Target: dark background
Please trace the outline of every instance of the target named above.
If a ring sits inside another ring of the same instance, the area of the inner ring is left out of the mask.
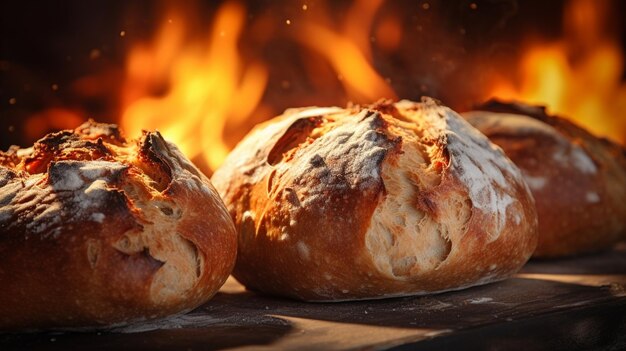
[[[150,39],[161,22],[163,9],[169,5],[193,8],[188,21],[201,34],[211,21],[220,1],[191,2],[123,1],[27,1],[22,0],[0,2],[0,149],[5,150],[12,144],[29,145],[38,137],[24,132],[25,121],[36,112],[53,107],[61,107],[80,111],[80,115],[114,123],[119,119],[120,108],[117,93],[124,76],[124,60],[130,47],[136,42]],[[512,61],[519,57],[522,44],[530,37],[552,40],[562,36],[562,14],[564,1],[529,0],[431,1],[386,1],[379,12],[381,16],[390,11],[399,14],[403,25],[402,47],[394,53],[383,52],[373,43],[374,65],[381,74],[391,80],[391,85],[400,98],[418,99],[422,95],[434,96],[455,108],[463,109],[477,102],[476,87],[480,86],[483,73],[491,62]],[[250,25],[250,33],[244,33],[239,49],[248,57],[260,56],[270,64],[270,78],[264,98],[279,112],[288,107],[308,105],[343,104],[345,98],[337,95],[331,86],[327,91],[317,91],[306,80],[298,64],[284,65],[301,59],[301,47],[297,49],[279,33],[286,26],[276,26],[274,37],[259,44]],[[278,23],[299,16],[302,3],[314,8],[320,1],[264,1],[244,1],[250,24],[265,16]],[[621,39],[622,47],[626,47],[625,1],[612,1],[615,17],[606,25],[611,35]],[[352,1],[328,1],[334,21],[340,22]],[[475,10],[469,9],[472,2],[478,6]],[[285,80],[291,82],[287,90],[284,85]],[[68,128],[78,121],[70,120]],[[428,3],[428,11],[424,10],[424,3]]]

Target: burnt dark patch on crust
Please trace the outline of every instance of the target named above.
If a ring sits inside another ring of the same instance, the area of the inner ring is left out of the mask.
[[[3,187],[9,182],[13,179],[17,177],[17,175],[14,171],[10,169],[0,165],[0,188]],[[1,202],[0,202],[1,205],[3,203]]]
[[[172,216],[174,213],[173,209],[171,207],[165,206],[159,206],[159,210],[165,215],[168,216]]]
[[[381,99],[372,104],[367,106],[369,108],[373,110],[376,110],[386,114],[392,114],[390,115],[396,114],[399,112],[392,100],[388,99]]]
[[[195,182],[200,182],[206,178],[190,161],[186,159],[178,149],[172,144],[167,142],[158,131],[154,132],[146,133],[144,139],[141,144],[141,148],[140,155],[144,154],[150,157],[152,162],[156,162],[164,167],[163,170],[166,174],[168,178],[166,182],[163,186],[167,186],[172,182],[174,173],[179,173],[185,171],[196,177],[193,177]]]
[[[45,173],[51,161],[70,160],[112,160],[115,154],[105,143],[121,146],[126,142],[117,125],[100,124],[90,120],[74,130],[66,130],[46,135],[35,143],[32,149],[25,149],[24,155],[19,155],[21,150],[17,147],[13,147],[6,152],[0,152],[0,164],[15,168],[23,163],[22,168],[30,174]]]
[[[309,163],[314,167],[321,167],[326,165],[323,158],[318,154],[316,154],[310,159]]]
[[[292,206],[297,207],[301,207],[301,203],[296,192],[293,188],[288,187],[284,189],[284,197]]]
[[[406,122],[413,123],[414,121],[405,115],[400,112],[392,100],[386,99],[381,99],[373,104],[366,107],[372,110],[378,111],[378,112],[390,115],[396,119],[402,121]]]
[[[372,110],[367,109],[360,114],[356,116],[360,121],[364,121],[368,119],[371,119],[370,123],[370,127],[380,133],[382,129],[386,128],[388,125],[387,121],[382,117],[380,112]]]
[[[61,146],[74,146],[73,143],[81,141],[78,135],[72,131],[68,130],[48,134],[36,142],[37,143],[33,146],[37,149],[44,151],[52,151],[60,149]]]
[[[110,160],[114,157],[110,149],[106,147],[100,138],[95,141],[81,139],[81,135],[68,131],[62,131],[47,136],[35,143],[32,154],[24,159],[25,170],[31,174],[44,173],[52,160],[83,160],[87,161],[96,160]]]
[[[143,164],[141,167],[145,174],[154,181],[154,187],[159,191],[164,191],[172,181],[173,167],[167,158],[161,156],[164,151],[169,152],[168,146],[158,133],[145,132],[141,141],[140,142],[139,157]]]

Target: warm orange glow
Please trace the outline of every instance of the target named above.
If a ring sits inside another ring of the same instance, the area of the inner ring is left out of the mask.
[[[122,125],[129,135],[136,135],[143,129],[158,129],[170,140],[176,143],[188,157],[197,160],[200,156],[212,170],[218,167],[229,151],[230,145],[225,142],[224,135],[226,124],[244,129],[251,128],[254,113],[265,109],[260,103],[268,83],[269,72],[264,62],[245,62],[237,47],[245,25],[246,11],[238,2],[228,2],[220,7],[213,22],[213,26],[203,42],[189,42],[184,17],[170,10],[152,43],[135,45],[127,58],[126,77],[122,91]],[[320,54],[337,74],[332,79],[340,81],[345,90],[345,99],[360,103],[368,103],[384,97],[394,98],[396,94],[372,66],[370,35],[374,17],[383,0],[370,1],[357,1],[352,5],[340,30],[333,29],[330,21],[305,16],[294,19],[282,19],[281,23],[291,27],[289,39]],[[320,81],[311,71],[311,79]],[[322,13],[328,20],[328,14]]]
[[[393,98],[395,95],[393,91],[381,76],[375,70],[366,59],[364,55],[354,43],[348,39],[323,27],[310,23],[304,27],[299,38],[302,42],[326,57],[338,73],[338,77],[342,81],[350,99],[356,102],[371,102],[383,97]]]
[[[343,24],[341,35],[354,43],[354,44],[368,61],[371,61],[372,57],[370,42],[370,33],[374,20],[375,15],[383,4],[384,0],[355,0],[349,10],[346,18]],[[327,14],[325,15],[329,17],[331,17]]]
[[[346,90],[348,99],[354,102],[371,102],[383,98],[397,98],[387,81],[380,76],[371,63],[370,33],[374,15],[382,3],[381,0],[372,1],[362,0],[356,0],[350,9],[342,30],[334,30],[320,24],[322,21],[304,19],[295,32],[296,40],[325,57],[337,73],[338,77]]]
[[[69,129],[73,129],[80,125],[83,121],[82,114],[67,109],[59,108],[49,108],[33,115],[29,116],[24,125],[24,130],[27,138],[33,140],[37,140],[50,131]]]
[[[494,97],[548,106],[549,112],[573,119],[596,134],[609,137],[626,144],[626,85],[622,81],[625,57],[612,21],[618,20],[611,0],[567,0],[563,13],[563,34],[560,40],[527,39],[518,45],[520,54],[516,66],[472,58],[490,50],[467,53],[469,60],[458,62],[445,52],[456,46],[445,42],[443,53],[431,52],[411,43],[410,39],[425,35],[432,40],[446,41],[447,35],[416,32],[410,19],[397,11],[427,10],[435,16],[432,4],[428,2],[397,7],[384,0],[354,0],[337,4],[322,0],[296,4],[276,3],[249,11],[237,0],[228,0],[220,5],[205,4],[195,7],[211,13],[207,29],[207,14],[194,11],[194,2],[165,2],[160,25],[151,40],[139,42],[131,28],[119,28],[119,36],[130,48],[122,69],[97,61],[103,68],[66,86],[53,85],[51,99],[65,98],[62,93],[98,103],[84,107],[52,108],[28,117],[24,125],[26,137],[34,140],[48,131],[74,127],[88,117],[110,119],[118,118],[128,137],[137,137],[142,130],[159,130],[205,171],[210,172],[220,165],[236,141],[257,123],[289,107],[315,104],[342,105],[349,101],[365,104],[384,98],[398,99],[391,85],[393,79],[405,98],[418,98],[422,92],[431,92],[455,108],[463,109],[477,100]],[[452,79],[463,68],[472,68],[478,73],[466,80]],[[93,60],[111,59],[103,49],[93,49],[89,56]],[[417,77],[421,65],[428,65],[433,77]],[[374,64],[375,56],[385,70],[379,72]],[[480,11],[479,6],[471,2],[468,11]],[[412,70],[412,57],[417,70]],[[17,104],[14,97],[8,104]]]
[[[376,37],[375,35],[377,46],[386,51],[392,51],[397,49],[400,45],[402,38],[403,31],[402,24],[398,19],[392,16],[388,16],[380,21],[380,23],[376,29]]]
[[[127,104],[123,114],[122,125],[129,135],[136,135],[143,129],[157,129],[178,145],[190,159],[202,156],[212,169],[218,167],[229,151],[222,135],[227,119],[235,123],[247,119],[260,101],[266,86],[268,75],[266,67],[259,62],[245,63],[238,52],[237,43],[244,25],[245,9],[239,4],[231,2],[223,5],[217,13],[207,41],[190,43],[183,40],[185,32],[184,20],[171,13],[152,45],[145,47],[138,47],[130,53],[127,68],[127,78],[123,92],[123,101]],[[164,96],[153,96],[152,90],[156,84],[165,84],[166,92]]]
[[[555,43],[544,43],[531,45],[524,53],[518,73],[521,78],[517,81],[511,77],[500,77],[488,95],[509,100],[516,100],[528,103],[546,105],[551,112],[570,118],[598,135],[606,136],[626,144],[626,85],[621,82],[624,58],[618,42],[603,34],[603,26],[608,15],[609,7],[605,1],[587,0],[574,0],[569,3],[565,13],[565,39]]]

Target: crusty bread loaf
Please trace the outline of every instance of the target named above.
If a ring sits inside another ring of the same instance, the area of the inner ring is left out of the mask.
[[[254,290],[310,301],[332,301],[379,298],[421,294],[458,289],[499,280],[513,274],[528,260],[536,245],[536,213],[531,195],[518,170],[502,152],[454,112],[426,98],[423,103],[404,101],[397,103],[384,102],[364,107],[295,109],[257,127],[233,151],[212,179],[235,220],[239,236],[238,260],[233,274],[241,283]]]
[[[608,140],[596,137],[585,130],[564,119],[547,115],[544,108],[519,104],[509,104],[493,101],[472,112],[464,113],[465,117],[495,143],[503,148],[505,152],[521,170],[534,195],[539,219],[539,239],[535,257],[556,257],[597,251],[608,248],[626,237],[626,155],[623,148]]]
[[[115,126],[88,122],[73,131],[64,131],[48,135],[28,149],[13,148],[0,156],[0,330],[91,327],[95,328],[157,318],[189,310],[208,300],[225,281],[232,269],[236,255],[236,232],[226,209],[210,183],[173,144],[166,142],[159,133],[145,133],[138,141],[127,141]]]

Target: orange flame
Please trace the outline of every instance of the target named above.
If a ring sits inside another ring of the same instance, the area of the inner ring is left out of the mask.
[[[304,20],[295,35],[295,39],[304,45],[317,52],[327,59],[336,72],[347,93],[347,97],[354,102],[372,102],[384,97],[389,98],[396,98],[395,93],[388,84],[371,65],[372,59],[370,41],[370,32],[374,17],[383,2],[382,0],[356,0],[349,10],[342,30],[335,30],[319,24],[323,21],[309,20]],[[326,18],[330,18],[329,14],[322,14]]]
[[[237,1],[226,2],[219,7],[207,32],[199,32],[188,24],[195,19],[192,12],[181,13],[180,3],[167,11],[159,30],[149,43],[134,43],[128,55],[119,100],[122,126],[129,136],[136,136],[142,129],[159,130],[205,171],[218,168],[238,137],[260,120],[289,105],[316,103],[317,99],[309,96],[325,95],[323,103],[343,104],[347,101],[367,103],[383,98],[397,98],[389,82],[373,65],[372,41],[388,55],[399,48],[404,35],[401,16],[381,10],[384,0],[356,0],[347,8],[342,22],[336,23],[336,8],[323,1],[302,4],[298,16],[280,19],[280,11],[265,11],[248,16],[246,9]],[[496,77],[492,87],[485,92],[484,98],[496,97],[549,106],[551,112],[572,118],[595,133],[626,142],[626,86],[621,82],[624,56],[616,39],[607,33],[606,23],[610,22],[612,8],[607,0],[570,0],[564,15],[564,39],[554,42],[534,42],[524,50],[517,71]],[[278,81],[283,89],[288,89],[291,82],[269,75],[277,72],[288,71],[276,66],[281,59],[262,51],[271,38],[282,44],[271,48],[292,50],[293,65],[303,64],[306,77],[296,78],[312,84],[298,87],[298,97],[278,95],[276,90],[268,91],[268,87],[276,88]],[[28,135],[41,135],[42,128],[59,127],[61,122],[74,126],[84,117],[82,110],[51,109],[32,117],[26,128]],[[102,94],[102,89],[118,92],[118,74],[105,73],[76,83],[76,90],[84,94]]]
[[[122,125],[129,135],[135,135],[143,129],[158,129],[169,139],[176,143],[188,157],[197,160],[200,156],[212,170],[218,167],[230,150],[223,136],[226,124],[250,128],[252,115],[259,107],[269,79],[269,72],[264,62],[244,62],[237,46],[245,24],[246,10],[237,2],[227,2],[219,8],[206,42],[189,43],[185,38],[184,17],[170,12],[159,33],[149,45],[136,45],[129,55],[126,69],[127,75],[122,94]],[[371,102],[383,97],[395,97],[393,90],[371,65],[370,27],[382,0],[355,2],[348,13],[343,30],[337,31],[305,17],[293,24],[294,34],[290,39],[319,53],[335,71],[337,78],[344,87],[347,99],[357,102]],[[158,96],[158,92],[164,90],[166,94]],[[286,25],[292,25],[291,20],[286,20]]]
[[[54,107],[55,108],[49,108],[38,113],[32,115],[25,121],[24,130],[26,137],[32,140],[36,140],[51,130],[73,129],[83,122],[83,118],[81,117],[81,113],[67,109]]]
[[[530,46],[521,59],[519,70],[521,81],[516,82],[502,77],[497,80],[489,95],[508,100],[516,100],[528,103],[545,105],[554,113],[570,118],[598,135],[605,136],[626,143],[626,118],[623,114],[626,109],[626,85],[621,82],[624,56],[617,41],[605,35],[603,26],[609,14],[610,8],[606,1],[586,0],[575,0],[569,2],[565,12],[565,38],[560,42],[537,44]]]
[[[129,135],[135,135],[143,129],[157,129],[178,145],[189,158],[202,156],[211,168],[216,168],[230,151],[222,136],[227,118],[236,122],[247,118],[259,103],[266,86],[268,71],[263,64],[256,62],[246,64],[241,58],[237,48],[238,40],[244,24],[245,9],[237,3],[230,2],[223,5],[218,11],[207,43],[188,43],[183,40],[185,31],[183,18],[172,14],[162,28],[154,43],[147,47],[137,47],[130,53],[123,99],[126,105],[122,118],[122,125]],[[155,84],[164,82],[170,86],[165,96],[160,97],[150,94]]]

